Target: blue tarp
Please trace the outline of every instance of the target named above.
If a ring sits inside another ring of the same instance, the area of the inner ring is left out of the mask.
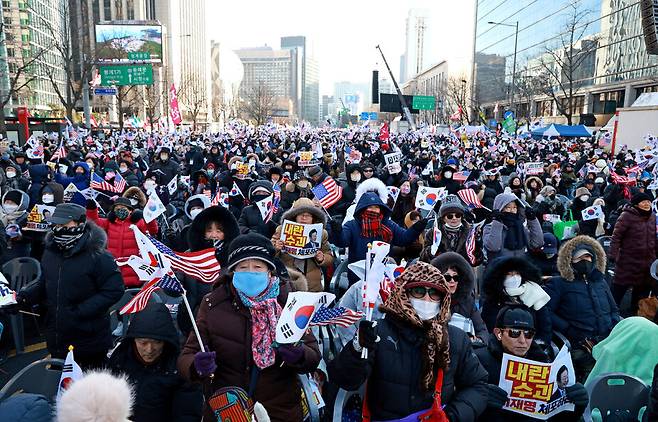
[[[533,130],[531,135],[534,137],[540,138],[543,136],[550,136],[573,137],[591,137],[592,135],[587,128],[583,125],[570,126],[566,125],[552,124],[551,125]]]

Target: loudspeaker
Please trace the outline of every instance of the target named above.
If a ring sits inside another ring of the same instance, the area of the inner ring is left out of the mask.
[[[642,24],[647,53],[655,55],[658,54],[658,0],[642,0],[640,3]]]
[[[371,98],[372,100],[372,104],[378,104],[379,102],[379,85],[378,74],[378,70],[374,70],[372,76],[372,94]]]

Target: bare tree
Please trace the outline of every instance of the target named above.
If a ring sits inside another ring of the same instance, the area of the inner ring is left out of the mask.
[[[520,98],[520,102],[528,105],[524,113],[517,113],[519,117],[523,117],[528,121],[531,119],[532,115],[531,105],[533,100],[544,92],[543,82],[543,78],[540,77],[531,73],[527,66],[519,72],[516,77],[516,93]]]
[[[596,51],[598,44],[598,37],[592,36],[585,36],[590,25],[590,17],[591,11],[580,9],[580,0],[571,0],[569,11],[566,17],[566,23],[559,36],[558,44],[553,48],[547,47],[545,53],[539,60],[541,71],[540,79],[543,93],[553,99],[557,106],[558,112],[567,119],[569,125],[573,124],[573,118],[576,93],[588,73],[588,69],[594,65]]]
[[[200,114],[207,109],[207,98],[206,91],[203,86],[201,76],[197,74],[192,74],[182,81],[178,93],[178,98],[188,113],[192,122],[192,131],[196,130],[198,119]]]
[[[123,130],[124,126],[124,112],[132,113],[133,109],[136,99],[137,95],[131,95],[137,86],[135,85],[127,85],[125,86],[117,86],[117,95],[116,95],[118,110],[118,116],[119,130]]]
[[[162,93],[153,85],[146,85],[139,95],[141,97],[144,107],[147,121],[151,126],[151,132],[156,123],[161,117],[161,108],[162,102],[165,97],[166,93]]]
[[[275,97],[267,86],[263,81],[259,81],[258,85],[254,86],[248,91],[243,99],[243,111],[247,119],[252,121],[257,125],[261,125],[265,123],[269,117],[271,117],[276,101]]]
[[[447,116],[457,113],[461,108],[460,119],[460,124],[463,124],[471,122],[471,117],[469,114],[469,109],[468,104],[471,92],[470,85],[466,77],[450,77],[447,82],[447,85],[445,95],[446,100],[444,105]]]

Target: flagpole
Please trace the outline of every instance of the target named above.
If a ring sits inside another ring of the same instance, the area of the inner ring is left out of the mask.
[[[186,308],[192,324],[198,342],[200,346],[201,352],[206,352],[204,345],[202,340],[193,314],[186,295],[187,291],[183,288],[182,298]]]
[[[364,290],[364,300],[365,298],[365,291],[367,291],[367,284],[368,272],[370,257],[370,252],[372,248],[372,243],[368,243],[364,268],[365,272],[363,288]],[[372,312],[369,303],[365,305],[367,305],[365,318],[368,322],[372,320]],[[361,353],[361,359],[368,359],[368,348],[364,347]]]

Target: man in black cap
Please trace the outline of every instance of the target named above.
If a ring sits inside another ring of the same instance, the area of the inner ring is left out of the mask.
[[[42,276],[39,281],[18,293],[18,303],[23,306],[38,303],[45,303],[48,311],[46,336],[48,350],[53,358],[65,358],[69,345],[74,345],[76,362],[84,369],[103,367],[107,351],[112,346],[109,316],[109,308],[121,298],[124,290],[122,278],[113,257],[105,248],[107,238],[104,232],[96,224],[86,222],[85,209],[77,204],[65,203],[57,206],[48,222],[53,225],[52,231],[47,234],[45,240],[45,250],[41,261],[42,269]]]
[[[501,409],[507,402],[507,393],[498,386],[504,353],[523,358],[541,362],[550,362],[549,358],[533,340],[535,333],[535,325],[533,315],[527,310],[520,307],[508,306],[501,309],[497,316],[493,335],[490,339],[488,347],[474,350],[476,355],[489,374],[488,385],[489,394],[487,408],[481,416],[481,420],[492,421],[531,421],[535,418]],[[576,383],[565,389],[568,400],[575,405],[575,412],[562,412],[548,419],[552,421],[578,421],[587,406],[589,400],[587,392],[582,384]]]

